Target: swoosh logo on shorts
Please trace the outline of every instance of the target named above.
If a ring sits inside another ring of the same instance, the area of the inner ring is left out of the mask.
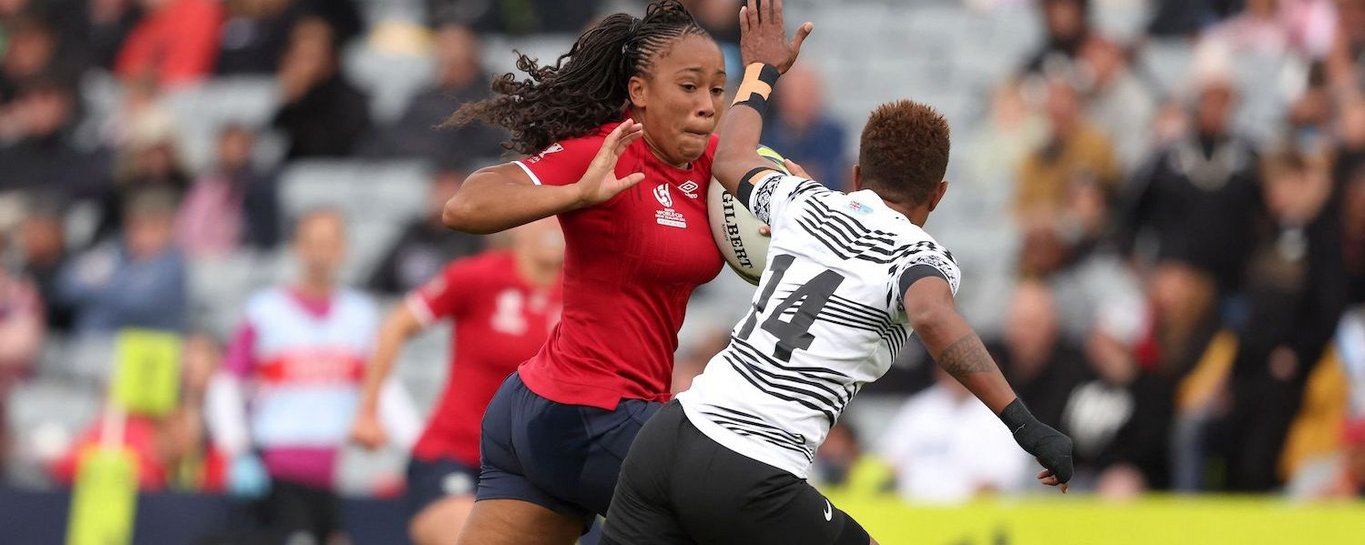
[[[827,498],[826,501],[826,506],[823,512],[825,520],[828,522],[832,520],[832,506]]]

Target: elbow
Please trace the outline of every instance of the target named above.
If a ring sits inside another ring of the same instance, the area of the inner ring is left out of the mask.
[[[478,224],[473,206],[457,194],[444,205],[442,212],[442,223],[449,229],[466,233],[480,235],[490,234],[495,231],[486,228]]]
[[[906,306],[906,316],[914,330],[923,335],[931,334],[941,325],[948,321],[957,312],[952,306],[939,303],[935,302],[924,302]]]

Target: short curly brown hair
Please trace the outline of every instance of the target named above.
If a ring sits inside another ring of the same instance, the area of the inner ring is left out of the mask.
[[[862,132],[858,162],[863,186],[873,190],[881,197],[892,202],[908,204],[922,204],[930,198],[945,175],[950,152],[950,128],[945,118],[930,106],[908,100],[898,100],[881,105],[873,110]]]

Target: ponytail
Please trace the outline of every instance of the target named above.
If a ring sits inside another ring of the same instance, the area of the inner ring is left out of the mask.
[[[610,15],[581,35],[566,54],[560,56],[554,65],[540,66],[538,61],[518,52],[517,69],[527,77],[519,80],[515,73],[504,73],[492,82],[493,97],[461,106],[442,126],[457,126],[477,121],[505,128],[511,132],[511,139],[503,144],[504,148],[524,154],[533,154],[560,140],[586,135],[601,125],[620,118],[628,103],[628,82],[632,76],[648,74],[652,60],[676,39],[691,35],[708,36],[677,0],[664,0],[650,5],[643,19],[622,13]]]

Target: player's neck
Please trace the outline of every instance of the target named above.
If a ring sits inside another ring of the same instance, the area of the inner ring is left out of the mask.
[[[882,199],[884,204],[889,208],[903,215],[915,225],[921,227],[926,223],[929,212],[925,206],[913,206],[897,203]]]
[[[652,140],[649,134],[645,132],[642,138],[648,148],[655,158],[664,163],[679,169],[688,169],[690,166],[690,162],[685,162],[679,163],[667,158],[661,150]]]
[[[306,297],[313,299],[324,299],[331,296],[335,288],[334,283],[328,279],[312,278],[305,277],[300,282],[295,285],[296,292]]]

